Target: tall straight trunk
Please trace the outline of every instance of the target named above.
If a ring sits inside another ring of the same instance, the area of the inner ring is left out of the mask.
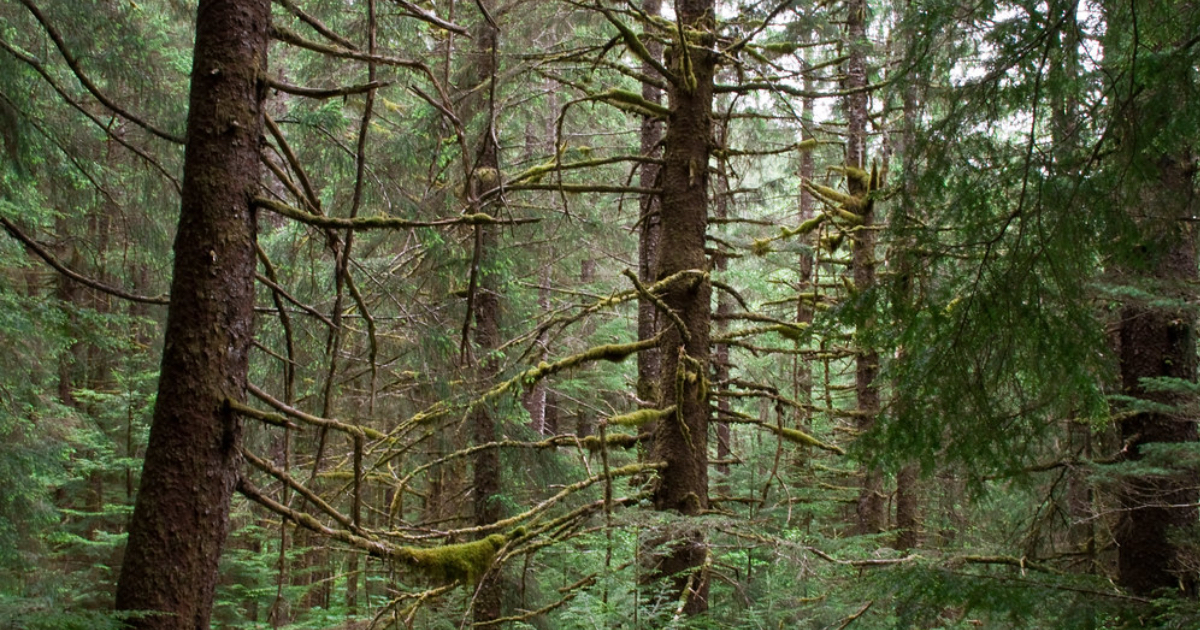
[[[479,142],[470,184],[470,196],[474,201],[499,184],[499,147],[496,142],[493,113],[497,66],[498,28],[487,13],[493,10],[494,2],[484,1],[478,5],[484,14],[476,25],[474,34],[473,85],[485,86],[488,96],[480,105],[481,115],[488,117]],[[471,271],[479,281],[474,296],[476,363],[478,376],[485,381],[492,379],[498,374],[498,362],[491,354],[500,347],[500,279],[495,269],[498,244],[498,227],[493,225],[480,225],[475,227],[476,268]],[[473,523],[477,526],[491,525],[502,518],[502,505],[499,500],[502,472],[498,448],[480,450],[473,455]],[[501,616],[502,593],[498,575],[488,575],[479,584],[472,604],[475,623],[489,622]],[[474,412],[472,419],[474,444],[479,445],[496,441],[496,419],[492,409],[481,404]],[[493,207],[490,212],[497,214],[499,207]]]
[[[725,484],[725,478],[730,472],[729,459],[732,453],[731,444],[732,435],[728,419],[730,415],[731,405],[728,397],[721,397],[717,403],[718,417],[716,431],[717,444],[716,455],[718,462],[715,469],[723,476],[718,484]],[[719,343],[713,348],[712,371],[713,378],[718,387],[726,387],[725,383],[730,379],[730,352],[728,343]],[[718,183],[715,202],[714,217],[718,219],[727,219],[728,212],[729,187],[727,165],[722,162],[718,169]],[[725,291],[717,295],[716,323],[718,336],[722,336],[727,332],[729,319],[733,312],[732,298]],[[715,271],[722,273],[728,269],[728,256],[719,251],[713,255],[712,265]],[[718,146],[725,146],[726,129],[722,128]],[[720,492],[726,492],[727,488],[723,485]]]
[[[713,84],[716,56],[710,52],[715,44],[715,17],[713,0],[680,0],[675,6],[682,32],[700,40],[680,42],[671,51],[668,66],[677,74],[669,89],[670,115],[664,141],[664,164],[662,172],[661,239],[656,276],[657,280],[685,270],[704,271],[707,267],[705,246],[709,160],[712,125]],[[655,508],[693,517],[708,507],[708,460],[707,447],[709,408],[707,391],[711,286],[706,274],[693,282],[676,282],[661,295],[664,303],[677,314],[686,332],[673,325],[666,328],[662,342],[660,392],[665,406],[675,405],[677,413],[657,424],[650,458],[666,463],[653,496]],[[685,600],[684,611],[692,615],[707,609],[708,580],[703,569],[708,552],[700,529],[680,529],[658,567],[659,574],[671,577],[675,588]]]
[[[175,243],[174,271],[157,400],[138,494],[116,596],[117,610],[159,612],[129,621],[132,628],[209,628],[218,563],[229,526],[230,499],[239,479],[241,424],[226,400],[244,398],[253,321],[256,223],[251,201],[257,192],[265,69],[270,20],[270,0],[201,0],[198,11],[180,220]]]
[[[657,195],[645,193],[640,200],[638,267],[638,279],[644,283],[652,283],[656,262],[656,254],[660,237],[660,201]],[[658,389],[660,356],[658,348],[638,353],[637,360],[638,376],[636,390],[638,400],[657,405],[659,401]],[[661,156],[662,121],[655,116],[646,115],[641,121],[640,138],[640,155],[647,157]],[[658,332],[657,311],[654,304],[641,297],[638,303],[638,340],[651,339]],[[645,188],[657,187],[660,173],[659,164],[643,163],[639,169],[639,185]],[[661,88],[648,82],[642,85],[642,97],[652,103],[661,103]],[[656,17],[661,14],[661,0],[643,0],[642,9],[648,16]],[[662,44],[655,40],[647,40],[645,44],[648,53],[657,59],[662,59]],[[648,63],[643,63],[642,72],[649,74],[654,70]],[[646,431],[652,431],[654,427],[646,427]]]
[[[818,242],[815,233],[800,236],[802,245],[810,245],[800,251],[798,262],[798,290],[800,294],[797,300],[797,323],[812,324],[815,315],[816,283],[816,246]],[[813,373],[810,361],[797,355],[793,363],[793,385],[795,397],[801,403],[811,405],[813,401]],[[802,122],[801,141],[813,140],[815,99],[806,96],[802,101]],[[798,224],[815,217],[815,199],[810,191],[801,185],[799,199]],[[799,176],[802,182],[815,182],[815,161],[811,151],[806,150],[799,153]],[[806,93],[814,91],[813,78],[810,70],[805,72],[803,87]],[[799,419],[797,429],[808,430],[809,411],[805,410]]]
[[[1193,116],[1186,95],[1193,87],[1192,63],[1170,59],[1181,45],[1195,36],[1196,28],[1179,10],[1185,2],[1141,4],[1101,3],[1108,23],[1155,24],[1130,41],[1122,31],[1110,28],[1102,40],[1105,59],[1124,64],[1122,72],[1112,73],[1111,93],[1122,96],[1112,104],[1111,136],[1124,187],[1118,191],[1129,221],[1137,228],[1138,238],[1117,271],[1140,291],[1154,296],[1149,300],[1130,295],[1121,309],[1118,336],[1122,394],[1152,403],[1150,409],[1135,413],[1119,422],[1125,460],[1140,461],[1150,448],[1192,447],[1198,439],[1194,387],[1197,378],[1195,288],[1199,279],[1195,217],[1200,209],[1200,189],[1197,185],[1197,139],[1163,132],[1180,116]],[[1195,597],[1197,581],[1190,541],[1196,530],[1200,497],[1194,467],[1176,455],[1165,455],[1156,462],[1161,471],[1131,474],[1123,481],[1122,520],[1114,532],[1118,553],[1118,583],[1136,595],[1170,592]],[[1139,60],[1155,54],[1182,66],[1167,72]],[[1176,379],[1184,384],[1164,390],[1149,386],[1143,379]]]
[[[916,85],[917,77],[911,73],[902,93],[902,127],[897,152],[902,160],[899,209],[891,221],[896,240],[889,255],[889,263],[895,267],[892,301],[892,315],[896,322],[908,320],[912,311],[914,277],[915,273],[912,251],[915,242],[910,233],[914,224],[916,187],[916,127],[918,108]],[[920,473],[917,463],[904,463],[897,475],[895,507],[896,529],[896,548],[903,551],[919,545],[920,514]],[[911,408],[908,392],[894,387],[892,405],[894,414],[903,418],[906,409]],[[897,348],[898,357],[902,357],[907,349]]]
[[[1195,595],[1196,576],[1186,565],[1174,537],[1197,523],[1197,504],[1200,494],[1192,471],[1182,468],[1171,473],[1130,477],[1126,482],[1124,520],[1116,532],[1119,583],[1134,593],[1147,595],[1163,589]],[[1151,219],[1155,225],[1143,225],[1155,246],[1145,248],[1146,265],[1141,279],[1156,285],[1157,295],[1183,303],[1192,299],[1192,289],[1200,277],[1197,271],[1197,236],[1190,222],[1200,208],[1193,180],[1197,169],[1191,161],[1164,156],[1158,160],[1158,180],[1145,182],[1144,207],[1130,210]],[[1130,302],[1122,310],[1119,330],[1121,380],[1124,394],[1167,406],[1186,405],[1191,398],[1178,392],[1154,391],[1145,387],[1142,379],[1168,377],[1195,384],[1197,375],[1195,316],[1187,307]],[[1191,411],[1142,411],[1120,422],[1125,458],[1136,461],[1143,457],[1142,448],[1147,445],[1191,443],[1198,441],[1196,419],[1185,415]]]
[[[847,43],[850,49],[846,67],[845,89],[852,91],[844,101],[848,126],[845,155],[846,166],[866,171],[866,154],[868,111],[866,60],[868,42],[866,34],[866,0],[850,0],[847,4]],[[855,389],[858,414],[857,431],[870,431],[880,407],[880,396],[877,384],[879,353],[871,347],[860,347],[856,356]],[[853,233],[852,265],[855,290],[861,292],[869,291],[875,284],[875,239],[873,205],[867,202],[861,215],[862,223]],[[870,466],[863,466],[860,493],[856,504],[857,527],[860,533],[878,533],[886,527],[882,472]],[[850,196],[866,199],[868,184],[862,177],[849,176],[847,180]]]

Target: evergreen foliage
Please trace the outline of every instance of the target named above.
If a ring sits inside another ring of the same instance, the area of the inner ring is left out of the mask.
[[[1187,628],[1196,625],[1200,538],[1190,525],[1165,532],[1175,586],[1148,593],[1123,577],[1119,550],[1134,512],[1171,508],[1170,493],[1194,491],[1200,448],[1195,440],[1146,440],[1128,427],[1195,426],[1199,384],[1184,370],[1130,376],[1121,333],[1127,322],[1161,317],[1195,355],[1196,277],[1163,272],[1193,238],[1200,109],[1200,10],[1185,2],[866,2],[863,37],[852,41],[843,3],[717,3],[712,31],[640,2],[436,3],[275,0],[263,136],[254,339],[242,412],[244,465],[217,578],[213,626],[233,628],[467,628],[488,592],[500,594],[499,628]],[[0,628],[118,628],[111,603],[154,406],[183,151],[195,7],[175,0],[124,2],[16,0],[0,6],[0,367]],[[716,59],[708,158],[670,176],[707,189],[706,264],[664,279],[638,276],[638,234],[667,181],[637,175],[665,159],[640,145],[643,120],[677,124],[679,101],[697,93],[697,67],[707,53]],[[652,436],[687,425],[676,391],[700,401],[709,435],[679,430],[708,474],[707,491],[655,510],[668,472]],[[645,391],[634,359],[688,326],[680,298],[712,285],[709,364],[674,349],[667,379]],[[846,164],[854,94],[867,94],[863,164]],[[883,505],[882,532],[863,532],[855,511],[867,494]],[[900,542],[902,496],[916,504],[915,542]],[[499,29],[494,73],[477,39],[485,24]],[[488,299],[499,306],[494,345],[478,337]],[[499,482],[481,498],[473,475],[491,460]],[[638,337],[638,302],[655,312],[656,335]],[[863,56],[867,88],[846,87],[853,56]],[[662,575],[662,561],[686,555],[694,561],[677,575]],[[476,413],[494,421],[494,437],[475,434]],[[862,404],[862,388],[876,388],[878,407]],[[677,94],[656,103],[644,87]]]

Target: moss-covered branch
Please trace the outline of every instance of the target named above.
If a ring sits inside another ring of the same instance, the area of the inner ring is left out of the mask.
[[[669,81],[677,83],[679,78],[667,69],[656,57],[649,52],[636,33],[626,25],[609,10],[597,4],[597,7],[609,22],[616,27],[627,47],[638,59],[651,67]]]
[[[846,454],[843,450],[835,445],[824,442],[809,434],[800,430],[776,425],[768,423],[759,423],[760,426],[769,430],[784,439],[797,444],[814,447],[841,455]]]
[[[244,448],[240,450],[244,457],[250,464],[268,474],[295,491],[342,526],[348,529],[352,528],[352,520],[331,506],[318,495],[284,471],[277,468],[271,462],[261,459],[248,450]]]
[[[802,341],[808,333],[808,325],[801,323],[780,322],[775,324],[733,331],[713,338],[712,344],[728,343],[738,339],[755,336],[771,332],[775,332],[792,341]]]
[[[604,158],[600,158],[563,163],[553,160],[529,168],[513,177],[506,186],[511,188],[514,184],[527,183],[536,183],[547,174],[572,170],[576,170],[625,162],[652,163],[662,164],[663,160],[651,157],[622,155]]]
[[[504,190],[536,190],[555,191],[574,194],[589,193],[632,194],[642,195],[644,194],[655,195],[660,193],[662,189],[631,186],[610,185],[598,184],[545,183],[530,182],[532,183],[520,183],[508,184],[504,185]],[[521,220],[525,222],[532,222],[529,220]]]
[[[387,435],[368,427],[339,420],[315,416],[294,408],[276,399],[266,392],[251,383],[247,385],[248,391],[258,399],[279,411],[286,416],[307,424],[336,430],[351,435],[359,435],[372,439],[386,439]],[[230,399],[228,402],[235,411],[260,419],[267,414]],[[286,420],[282,415],[278,419]]]
[[[615,425],[631,427],[639,427],[656,421],[674,414],[677,408],[673,405],[663,409],[643,409],[628,413],[608,418],[604,421],[610,425]]]
[[[636,463],[611,469],[608,475],[600,474],[591,476],[563,487],[558,493],[542,501],[535,506],[519,514],[505,518],[490,524],[467,528],[457,529],[447,534],[458,536],[471,536],[517,526],[548,510],[570,496],[595,484],[612,478],[627,477],[645,473],[665,467],[665,463],[659,462]]]
[[[418,221],[386,216],[348,218],[317,215],[274,200],[259,197],[254,200],[255,206],[315,227],[360,230],[385,229],[404,229],[428,227],[440,227],[458,225],[492,225],[496,224],[511,225],[534,223],[540,219],[532,218],[499,219],[483,213],[466,214],[455,217],[430,221]]]
[[[678,314],[673,310],[663,301],[645,287],[640,281],[635,274],[628,269],[624,269],[622,272],[631,282],[639,295],[651,303],[658,310],[671,320],[679,332],[685,342],[690,342],[691,338],[691,333]]]

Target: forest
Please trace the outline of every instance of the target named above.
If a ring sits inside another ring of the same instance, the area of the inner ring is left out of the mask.
[[[0,629],[661,629],[1100,629],[1200,627],[1200,390],[1196,328],[1200,304],[1200,3],[1179,0],[0,0],[0,577]]]

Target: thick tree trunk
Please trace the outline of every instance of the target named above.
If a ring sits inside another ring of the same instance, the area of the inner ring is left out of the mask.
[[[1180,550],[1171,537],[1197,524],[1197,503],[1200,498],[1192,471],[1181,469],[1169,474],[1130,477],[1126,482],[1124,520],[1117,530],[1119,584],[1137,594],[1150,594],[1163,589],[1195,595],[1196,576],[1181,563]],[[1169,406],[1185,406],[1191,400],[1177,392],[1149,391],[1141,379],[1164,377],[1195,383],[1197,374],[1195,314],[1186,308],[1130,303],[1122,310],[1120,328],[1120,367],[1124,394]],[[1190,221],[1198,208],[1193,182],[1195,167],[1188,161],[1165,157],[1159,159],[1159,181],[1146,183],[1145,206],[1137,211],[1155,223],[1143,225],[1155,246],[1144,248],[1148,272],[1143,278],[1156,286],[1156,294],[1181,303],[1192,298],[1191,288],[1197,281],[1197,237]],[[1184,416],[1186,407],[1173,412],[1142,412],[1124,420],[1120,425],[1127,460],[1141,460],[1143,445],[1197,442],[1196,418]]]
[[[680,42],[671,52],[669,65],[679,79],[669,87],[671,112],[664,141],[664,165],[662,173],[661,238],[656,278],[661,279],[684,270],[706,270],[705,236],[707,224],[708,167],[712,124],[711,115],[715,56],[709,52],[715,44],[714,6],[712,0],[680,0],[675,7],[684,32],[702,41]],[[708,507],[708,461],[707,448],[709,409],[707,391],[711,286],[706,274],[694,282],[677,282],[661,295],[664,303],[678,315],[687,331],[671,326],[665,331],[662,344],[660,392],[665,406],[676,405],[674,417],[658,421],[650,459],[667,463],[654,494],[655,508],[692,517]],[[658,574],[671,577],[689,615],[707,609],[708,580],[702,569],[708,554],[701,530],[681,530],[671,540],[671,549],[659,562]]]
[[[241,423],[225,401],[244,397],[253,318],[256,222],[251,203],[258,185],[260,136],[270,13],[270,0],[201,0],[198,13],[180,221],[175,244],[175,263],[158,395],[141,481],[116,595],[117,610],[159,613],[131,620],[132,628],[208,628],[222,547],[228,530],[230,499],[239,477]]]

